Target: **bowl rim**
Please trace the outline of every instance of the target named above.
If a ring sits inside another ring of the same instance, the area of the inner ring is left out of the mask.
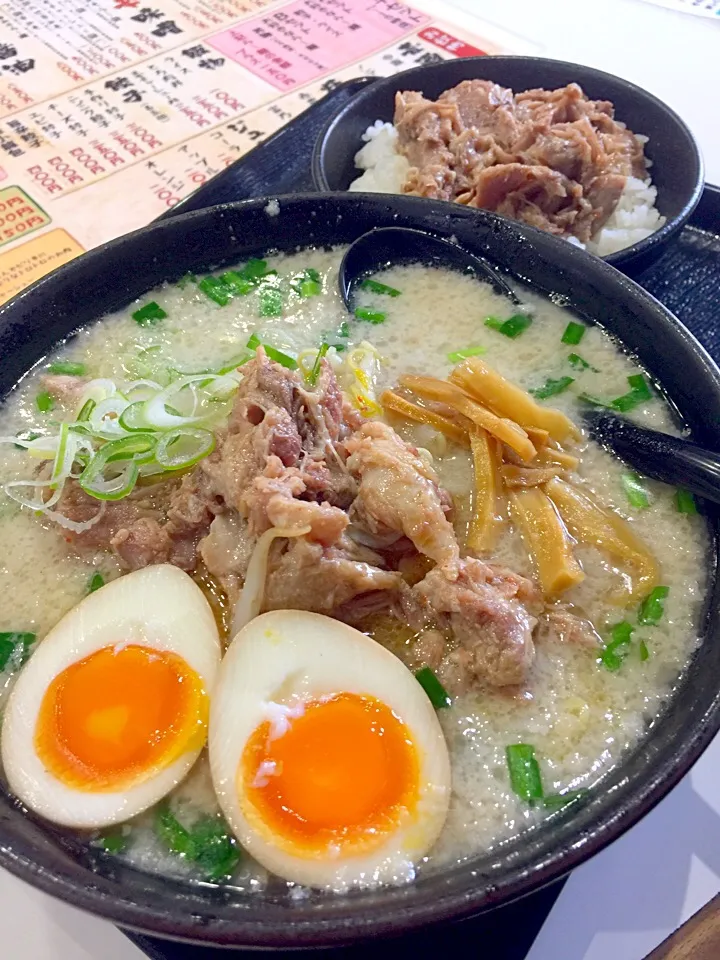
[[[379,88],[400,88],[405,81],[420,77],[428,71],[450,64],[468,63],[472,65],[490,62],[513,63],[521,62],[540,66],[550,64],[583,74],[601,83],[608,80],[625,88],[631,95],[652,104],[672,121],[685,140],[689,149],[688,159],[692,165],[694,185],[681,210],[659,229],[646,238],[599,259],[617,267],[631,260],[639,260],[658,246],[662,246],[686,224],[701,198],[705,183],[704,162],[696,139],[686,122],[663,100],[633,82],[604,70],[570,61],[532,55],[499,54],[444,60],[437,63],[415,67],[377,79],[359,91],[325,123],[316,138],[311,158],[311,176],[317,191],[348,192],[347,190],[332,191],[326,173],[325,156],[327,139],[334,129],[355,107]],[[434,202],[451,203],[455,202],[441,200]],[[582,86],[582,77],[576,81]]]
[[[569,847],[555,847],[537,866],[494,885],[481,880],[468,887],[469,879],[457,890],[445,890],[421,894],[419,884],[382,891],[389,905],[371,915],[353,913],[350,898],[344,899],[347,912],[286,919],[274,926],[265,919],[250,919],[239,911],[233,919],[215,917],[210,900],[203,900],[204,916],[189,908],[198,901],[188,896],[189,904],[171,916],[160,906],[134,901],[126,889],[108,888],[110,881],[101,875],[94,884],[88,875],[85,883],[43,864],[41,851],[6,824],[0,809],[0,866],[47,893],[127,928],[182,941],[229,946],[280,948],[343,945],[375,937],[396,935],[441,922],[467,918],[528,894],[566,874],[623,833],[652,809],[683,777],[720,728],[720,690],[716,692],[682,737],[673,742],[651,776],[639,783],[626,777],[612,788],[621,795],[614,808],[589,830],[581,833]],[[419,221],[428,213],[428,202],[421,198],[347,193],[274,196],[216,206],[156,222],[92,250],[37,281],[0,309],[0,321],[13,305],[41,297],[56,284],[71,285],[72,277],[84,268],[106,271],[108,259],[121,245],[142,235],[160,240],[179,225],[261,211],[266,215],[269,198],[296,211],[331,204],[349,205],[364,201],[369,207],[407,207]],[[547,248],[608,284],[627,302],[636,304],[653,316],[653,324],[666,331],[674,346],[691,351],[720,400],[720,370],[699,342],[672,313],[636,283],[596,257],[536,229],[479,210],[470,214],[461,207],[456,219],[471,221],[478,214],[502,233],[518,233],[523,241],[535,240],[543,260],[551,259]],[[398,911],[392,904],[397,892],[409,889],[419,892]],[[432,205],[451,233],[452,221],[442,203]],[[601,791],[586,803],[589,810],[606,803]],[[168,880],[167,886],[182,895],[189,885]],[[47,822],[24,813],[22,818],[41,823],[47,828]],[[717,555],[717,543],[713,543],[713,561]]]

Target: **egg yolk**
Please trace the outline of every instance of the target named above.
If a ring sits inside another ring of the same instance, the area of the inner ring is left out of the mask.
[[[250,819],[283,846],[301,855],[326,852],[330,848],[347,853],[367,852],[380,844],[416,806],[419,776],[416,750],[405,724],[383,703],[371,697],[342,693],[323,700],[306,702],[302,715],[290,721],[288,730],[273,739],[270,721],[258,726],[245,745],[238,772],[238,786],[250,804],[243,804]]]
[[[200,677],[176,654],[139,645],[104,647],[64,669],[50,684],[42,700],[35,732],[35,747],[40,760],[57,779],[71,788],[93,792],[122,789],[148,778],[189,750],[198,749],[206,739],[208,700]]]

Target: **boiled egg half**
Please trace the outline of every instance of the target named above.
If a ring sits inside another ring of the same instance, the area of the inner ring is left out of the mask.
[[[29,808],[59,824],[79,828],[99,828],[128,819],[156,803],[186,775],[206,742],[210,696],[220,661],[221,647],[213,614],[200,589],[186,573],[171,565],[156,565],[125,575],[87,596],[50,631],[21,672],[8,701],[2,728],[2,760],[11,791]]]
[[[241,844],[269,871],[299,884],[335,890],[413,879],[416,864],[434,844],[446,820],[451,784],[448,750],[434,709],[417,680],[393,654],[364,634],[334,619],[305,611],[280,610],[256,617],[236,635],[223,661],[211,704],[209,750],[213,785],[226,818]]]

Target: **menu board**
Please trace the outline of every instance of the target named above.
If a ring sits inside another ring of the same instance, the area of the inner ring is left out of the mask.
[[[431,0],[419,0],[411,6],[395,0],[97,0],[10,0],[0,5],[0,304],[46,273],[91,248],[151,221],[263,140],[343,80],[364,75],[383,75],[448,58],[485,54],[534,52],[529,42]]]

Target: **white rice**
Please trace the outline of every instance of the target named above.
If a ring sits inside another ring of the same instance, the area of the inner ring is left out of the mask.
[[[635,177],[628,177],[624,191],[612,215],[596,236],[585,245],[573,237],[568,238],[570,242],[583,247],[598,256],[604,257],[645,239],[661,227],[666,222],[655,207],[657,192],[649,176],[645,181]],[[390,193],[402,193],[402,188],[410,169],[407,159],[397,152],[397,131],[391,123],[378,120],[365,131],[362,138],[365,144],[355,155],[355,167],[364,172],[350,183],[350,191]],[[638,140],[644,144],[648,138],[638,135]]]

